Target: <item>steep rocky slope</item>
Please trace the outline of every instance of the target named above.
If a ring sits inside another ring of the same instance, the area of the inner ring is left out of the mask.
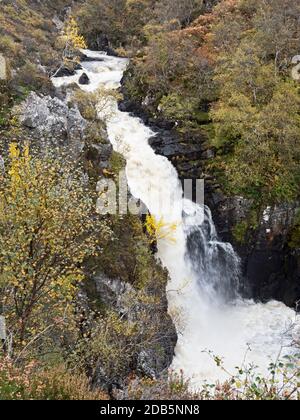
[[[96,183],[105,177],[117,180],[119,171],[124,168],[124,161],[114,153],[108,140],[104,123],[98,119],[96,111],[96,99],[80,93],[78,86],[72,86],[67,89],[55,89],[49,77],[62,63],[62,46],[59,41],[64,18],[71,3],[67,1],[57,2],[53,8],[53,2],[27,1],[2,1],[0,7],[1,31],[0,51],[1,55],[0,127],[1,133],[0,155],[6,156],[9,144],[13,141],[22,146],[26,141],[39,157],[55,151],[56,157],[71,159],[78,162],[84,167],[91,191],[96,191]],[[79,347],[73,351],[85,359],[85,365],[93,384],[109,391],[124,387],[129,376],[134,374],[154,378],[161,374],[170,366],[177,338],[175,328],[169,316],[166,296],[167,274],[152,255],[151,244],[144,231],[142,220],[136,216],[117,216],[107,216],[106,220],[112,232],[111,240],[104,242],[101,258],[85,261],[85,279],[82,283],[76,302],[76,315],[80,314],[79,334],[83,342],[102,329],[101,323],[110,322],[111,336],[102,347],[102,336],[93,338],[99,346],[99,350],[93,350],[89,341],[84,351]],[[119,356],[120,360],[114,360],[113,350],[117,345],[124,346],[124,354]],[[119,329],[118,322],[123,322],[123,328],[133,329],[131,335],[127,336],[125,331]],[[111,354],[106,354],[104,345],[111,346]]]

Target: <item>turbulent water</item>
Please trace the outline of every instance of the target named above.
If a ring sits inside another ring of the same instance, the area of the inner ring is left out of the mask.
[[[183,197],[182,187],[175,169],[165,157],[157,155],[147,142],[154,134],[141,120],[118,110],[117,101],[113,98],[108,102],[99,101],[99,116],[106,119],[109,138],[115,150],[123,155],[127,161],[126,172],[129,187],[133,196],[142,201],[156,219],[164,221],[166,231],[158,242],[158,256],[169,272],[170,278],[167,291],[169,304],[169,311],[176,325],[179,338],[173,363],[174,371],[182,370],[196,387],[204,381],[210,382],[227,379],[229,374],[234,373],[237,366],[255,364],[263,374],[271,361],[275,361],[279,355],[290,354],[293,350],[292,344],[295,332],[296,315],[294,311],[277,302],[261,304],[242,299],[238,296],[239,260],[230,244],[222,243],[218,239],[210,211],[207,207],[195,204]],[[129,60],[108,56],[98,52],[84,51],[88,55],[101,61],[83,62],[83,70],[70,77],[56,78],[52,81],[57,87],[77,82],[83,71],[87,74],[92,83],[80,87],[90,93],[99,89],[118,89]],[[217,366],[212,354],[223,358],[226,371]],[[168,230],[172,224],[177,228],[169,234]]]

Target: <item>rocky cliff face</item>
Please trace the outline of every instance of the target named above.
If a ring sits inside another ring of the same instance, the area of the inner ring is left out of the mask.
[[[105,176],[117,179],[118,173],[123,167],[122,159],[114,154],[105,129],[105,124],[97,119],[95,112],[84,113],[85,106],[94,109],[94,103],[86,105],[85,98],[76,98],[77,85],[55,89],[49,76],[70,76],[81,66],[77,59],[93,60],[76,51],[76,59],[70,56],[68,61],[62,59],[64,46],[60,38],[63,22],[77,1],[61,0],[54,4],[50,0],[0,1],[0,91],[0,128],[2,140],[0,146],[0,171],[5,169],[1,153],[6,151],[11,141],[29,141],[32,151],[43,156],[46,151],[80,163],[86,169],[86,185],[96,192],[96,182]],[[110,313],[114,313],[117,319],[125,323],[133,332],[137,331],[136,340],[124,344],[130,344],[130,355],[125,357],[120,370],[109,369],[100,356],[95,355],[96,362],[91,361],[92,378],[94,383],[110,391],[115,387],[122,388],[130,375],[156,377],[169,367],[173,358],[177,337],[174,325],[168,314],[166,294],[167,274],[159,265],[152,254],[151,247],[143,230],[143,223],[138,217],[120,218],[116,216],[108,220],[112,233],[112,239],[103,251],[101,259],[86,262],[86,282],[78,295],[77,310],[82,316],[79,330],[88,335],[82,335],[83,340],[101,327],[101,321],[106,322]],[[122,330],[111,337],[112,348],[122,335]],[[82,77],[80,82],[86,84],[90,82],[87,77]],[[109,355],[110,364],[114,364],[114,355]],[[11,77],[7,78],[8,68],[11,69]],[[99,345],[104,340],[100,336]],[[95,309],[94,302],[99,303]]]
[[[137,349],[131,360],[128,360],[128,368],[125,372],[124,376],[118,375],[111,378],[100,360],[94,378],[94,383],[103,388],[110,388],[109,385],[119,389],[125,388],[125,384],[128,376],[132,371],[140,376],[154,379],[159,377],[172,364],[177,337],[176,331],[172,321],[167,312],[168,305],[164,289],[154,283],[148,292],[148,296],[153,298],[147,302],[140,299],[140,292],[130,284],[117,279],[110,279],[100,271],[94,278],[97,294],[108,307],[114,308],[123,319],[133,325],[138,325],[139,335]],[[146,337],[148,334],[152,338],[148,341]],[[150,331],[154,331],[154,334],[149,334]]]
[[[76,106],[68,107],[68,104],[56,97],[44,96],[32,92],[16,111],[19,116],[20,123],[29,131],[32,138],[36,140],[43,148],[62,146],[68,147],[69,152],[76,156],[83,150],[84,144],[84,133],[87,126],[87,123],[80,113]]]
[[[256,228],[248,232],[243,243],[237,243],[232,234],[234,227],[244,219],[247,214],[250,205],[249,201],[236,197],[230,199],[223,197],[222,201],[216,202],[214,208],[215,218],[221,236],[226,240],[231,241],[242,258],[244,278],[243,290],[246,295],[262,301],[268,301],[272,299],[283,301],[287,306],[299,308],[300,292],[300,250],[289,246],[290,233],[299,207],[299,203],[292,203],[265,209]]]

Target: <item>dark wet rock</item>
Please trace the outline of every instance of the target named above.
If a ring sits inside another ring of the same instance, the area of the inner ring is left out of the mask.
[[[79,84],[83,85],[87,85],[90,84],[90,80],[86,73],[84,73],[80,76],[79,80]]]
[[[57,78],[60,77],[67,77],[75,75],[75,69],[73,68],[61,67],[54,73],[53,77]]]
[[[285,238],[278,234],[271,242],[265,241],[258,241],[246,260],[244,270],[251,288],[250,292],[254,299],[267,302],[272,299],[283,301],[287,306],[299,308],[300,298],[300,250],[296,251],[292,253],[285,242]]]
[[[119,104],[119,110],[123,112],[134,112],[134,105],[131,110],[130,104],[131,106],[131,102],[127,101],[121,101]],[[133,102],[132,103],[133,105]]]
[[[117,52],[111,47],[108,36],[102,33],[98,33],[100,34],[93,34],[93,36],[91,39],[87,39],[91,50],[104,52],[111,56],[118,56]]]
[[[119,55],[114,49],[110,47],[105,47],[107,48],[102,48],[104,49],[100,50],[106,52],[109,56],[118,57],[119,57]]]
[[[165,156],[169,158],[177,157],[181,157],[186,161],[200,159],[202,152],[202,147],[200,143],[194,143],[191,141],[186,142],[186,139],[175,131],[159,130],[156,135],[156,136],[149,139],[149,143],[154,149],[157,153]]]
[[[227,198],[221,193],[216,196],[214,192],[210,197],[210,206],[213,210],[214,218],[221,238],[232,243],[242,260],[243,279],[242,284],[243,293],[248,297],[265,302],[274,299],[284,302],[287,306],[296,307],[300,297],[300,250],[289,248],[289,234],[299,207],[299,203],[287,204],[266,209],[261,216],[257,228],[249,231],[246,235],[244,243],[237,243],[232,233],[235,226],[239,223],[246,220],[253,203],[240,197]]]
[[[103,51],[109,48],[109,39],[105,34],[101,33],[94,35],[92,40],[90,41],[91,49],[96,50]]]
[[[300,203],[285,204],[266,209],[260,221],[260,225],[249,239],[248,245],[239,251],[246,254],[244,260],[244,270],[247,281],[251,288],[251,294],[255,299],[259,299],[265,301],[272,299],[283,301],[288,306],[295,307],[300,299],[300,249],[291,249],[288,244],[289,242],[289,233],[300,206]]]
[[[87,148],[86,155],[85,155],[87,160],[93,162],[93,164],[101,170],[106,169],[109,167],[109,163],[113,150],[113,149],[110,143],[108,142],[109,143],[101,144],[92,144]]]
[[[105,61],[101,58],[97,57],[91,57],[84,54],[83,55],[81,58],[81,62],[100,62]]]
[[[125,97],[125,99],[121,101],[120,100],[119,107],[120,111],[124,112],[128,112],[134,115],[139,117],[144,123],[148,125],[149,123],[149,115],[144,110],[140,104]],[[123,90],[122,93],[124,93]]]

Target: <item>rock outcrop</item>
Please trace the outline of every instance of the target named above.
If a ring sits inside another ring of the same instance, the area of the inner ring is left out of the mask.
[[[79,80],[79,84],[83,85],[87,85],[91,83],[90,82],[89,78],[86,73],[84,73],[80,76]]]
[[[171,364],[174,356],[174,349],[177,342],[177,335],[175,327],[169,315],[165,289],[158,285],[153,285],[153,289],[146,292],[149,298],[141,297],[141,291],[137,289],[131,284],[118,279],[112,279],[99,270],[96,275],[92,275],[80,294],[79,301],[79,310],[84,327],[84,333],[88,334],[97,328],[91,309],[91,302],[101,307],[118,314],[122,320],[132,326],[135,332],[131,342],[132,350],[123,362],[121,369],[115,370],[100,357],[94,362],[93,367],[92,381],[94,385],[113,393],[117,390],[122,390],[126,389],[128,377],[132,374],[153,379],[161,376]]]
[[[165,290],[161,289],[159,292],[159,302],[154,300],[153,303],[148,302],[142,303],[138,296],[138,292],[131,284],[116,280],[110,279],[103,275],[99,275],[95,277],[96,289],[104,302],[115,309],[123,318],[132,323],[139,323],[139,329],[146,331],[154,326],[156,327],[156,336],[152,338],[151,342],[142,344],[140,349],[136,356],[136,364],[135,368],[141,375],[154,378],[158,377],[163,371],[169,367],[172,362],[174,354],[174,350],[177,340],[177,335],[175,327],[167,312],[168,306]],[[141,314],[146,307],[148,315],[146,319],[151,321],[151,325],[142,324]],[[157,297],[158,290],[152,290],[150,295]]]
[[[65,146],[69,148],[70,153],[75,155],[81,152],[84,146],[84,134],[87,124],[85,120],[81,115],[77,107],[75,106],[69,108],[67,103],[55,97],[45,96],[40,96],[32,92],[17,110],[20,121],[24,127],[30,130],[31,137],[38,140],[43,145]]]
[[[67,77],[75,75],[75,69],[73,68],[68,68],[64,66],[61,66],[53,75],[53,77],[59,78],[60,77]]]
[[[299,209],[299,203],[286,204],[265,209],[256,228],[248,232],[244,243],[237,243],[232,236],[232,230],[236,224],[245,219],[249,209],[250,205],[249,201],[236,198],[235,200],[229,199],[223,201],[215,209],[216,219],[223,237],[231,241],[242,258],[243,263],[244,283],[244,293],[257,300],[265,302],[274,299],[284,302],[288,306],[300,309],[299,305],[300,301],[300,249],[289,247],[289,236],[297,213]],[[234,205],[234,201],[239,203]]]

